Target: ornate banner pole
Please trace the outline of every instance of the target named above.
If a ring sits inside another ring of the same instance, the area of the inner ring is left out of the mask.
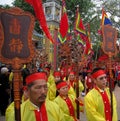
[[[79,97],[79,77],[78,78],[79,74],[78,74],[78,66],[77,66],[77,69],[76,72],[77,72],[77,77],[76,77],[76,98],[78,98]],[[79,101],[78,100],[76,105],[76,109],[77,109],[77,119],[80,119]],[[78,65],[78,64],[77,64]]]
[[[112,77],[113,79],[112,72],[112,64],[111,59],[112,61],[112,56],[116,54],[117,51],[116,46],[117,34],[117,30],[111,26],[109,25],[106,25],[102,26],[103,39],[103,43],[102,48],[105,53],[109,56],[109,74],[110,78],[109,85],[111,100],[111,118],[113,114],[113,107],[112,92]]]
[[[15,117],[15,121],[21,121],[20,105],[21,101],[20,92],[20,79],[21,81],[20,73],[20,69],[22,66],[22,64],[27,63],[31,61],[34,55],[34,50],[32,42],[32,34],[34,26],[34,18],[30,13],[26,12],[25,12],[19,8],[15,7],[17,8],[12,8],[7,10],[3,9],[0,9],[0,61],[4,63],[4,64],[8,64],[12,65],[14,74],[13,86],[14,91]]]

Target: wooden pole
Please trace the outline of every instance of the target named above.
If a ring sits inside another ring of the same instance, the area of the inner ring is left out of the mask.
[[[112,77],[113,79],[112,72],[112,64],[111,59],[112,61],[112,56],[116,54],[117,50],[116,46],[117,34],[117,30],[111,26],[109,25],[104,25],[103,27],[102,25],[103,40],[102,48],[105,53],[109,56],[109,68],[108,66],[109,70],[109,78],[110,76],[109,83],[109,88],[110,94],[111,108],[111,121],[112,121],[113,109],[113,102],[112,87]]]
[[[109,83],[109,87],[110,97],[111,101],[110,99],[111,103],[111,121],[112,121],[113,109],[113,101],[112,88],[112,81],[113,77],[112,72],[112,65],[111,61],[112,57],[111,53],[108,54],[109,58],[109,76],[110,78]]]
[[[78,60],[76,63],[76,98],[80,97],[79,96],[79,73]],[[77,111],[76,109],[77,119],[80,119],[80,113],[79,106],[80,108],[79,101],[77,101],[76,107]]]
[[[0,60],[6,64],[11,64],[13,68],[14,72],[13,71],[14,76],[13,85],[14,93],[14,97],[15,117],[15,121],[21,121],[21,117],[20,106],[21,102],[20,89],[20,81],[21,77],[20,76],[20,72],[21,64],[27,63],[31,61],[34,56],[34,48],[32,42],[32,32],[34,28],[34,16],[31,15],[33,14],[28,13],[17,7],[12,7],[14,8],[6,9],[1,9],[0,14],[3,18],[1,21],[2,24],[0,24],[0,32],[2,33],[0,37]],[[11,22],[5,21],[3,20],[9,19],[10,21]],[[5,16],[8,14],[9,14],[9,16]],[[25,22],[26,20],[26,24]],[[23,31],[24,29],[24,33]]]
[[[79,96],[79,80],[80,79],[76,78],[76,98],[80,97]],[[79,101],[77,101],[76,107],[77,111],[76,109],[77,113],[77,119],[81,118],[80,117],[80,115],[79,111],[80,113],[79,108]]]
[[[20,93],[20,71],[18,70],[13,70],[14,76],[14,81],[13,85],[14,89],[13,87],[14,91],[14,102],[15,106],[14,104],[15,110],[15,121],[21,121],[20,107],[21,101],[21,100],[20,96],[21,98]]]

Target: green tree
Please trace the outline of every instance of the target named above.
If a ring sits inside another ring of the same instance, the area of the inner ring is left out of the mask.
[[[120,31],[119,33],[120,29],[120,21],[119,23],[120,19],[120,0],[110,0],[105,2],[103,2],[104,6],[104,7],[109,14],[110,12],[110,18],[112,22],[114,27],[116,27],[117,30],[118,28],[118,32],[119,36],[118,36],[120,39]]]
[[[95,11],[94,12],[93,7],[96,7],[92,4],[91,0],[83,0],[85,1],[81,0],[70,0],[72,1],[66,0],[66,6],[67,10],[69,10],[68,14],[69,20],[72,22],[70,23],[74,23],[75,21],[76,15],[75,17],[76,12],[76,8],[78,5],[80,9],[79,9],[81,16],[82,20],[83,18],[84,24],[91,22],[90,24],[93,26],[92,28],[94,27],[92,23],[92,19],[94,18],[91,17]],[[33,8],[23,0],[15,0],[13,3],[14,6],[19,7],[24,10],[27,11],[31,12],[34,16],[35,15],[34,12]],[[42,32],[39,26],[39,22],[37,21],[36,20],[35,29],[36,31],[40,33],[42,33]],[[70,24],[72,25],[71,27],[73,30],[74,24]],[[96,30],[92,29],[91,30],[91,31],[94,30],[93,33],[95,33]],[[46,0],[43,0],[43,2],[46,2]],[[92,34],[94,35],[96,34]]]

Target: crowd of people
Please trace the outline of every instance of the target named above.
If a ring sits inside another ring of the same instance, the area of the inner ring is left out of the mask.
[[[109,77],[107,72],[105,69],[96,67],[97,68],[91,69],[84,67],[81,71],[80,69],[79,73],[75,71],[73,67],[67,68],[64,67],[54,71],[52,69],[50,66],[45,66],[44,68],[37,70],[33,74],[27,65],[23,65],[22,69],[21,70],[21,80],[20,78],[21,83],[20,87],[21,91],[21,120],[24,121],[79,121],[78,117],[77,116],[77,108],[79,108],[79,113],[85,113],[86,116],[88,121],[118,121],[117,116],[117,111],[116,107],[117,107],[116,99],[114,95],[114,94],[109,87]],[[0,111],[1,115],[5,115],[6,121],[15,121],[14,98],[13,88],[14,73],[12,72],[12,68],[5,66],[1,66],[0,70],[0,97],[2,97],[0,100]],[[79,96],[77,95],[77,91],[79,92]],[[79,90],[76,89],[78,88]]]

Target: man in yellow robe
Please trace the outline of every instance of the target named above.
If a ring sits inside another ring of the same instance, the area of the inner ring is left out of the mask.
[[[61,75],[60,71],[55,71],[53,75],[54,77],[54,83],[52,83],[49,87],[48,91],[47,96],[49,100],[53,101],[57,95],[56,92],[57,94],[56,83],[61,79]]]
[[[68,76],[68,80],[66,80],[69,86],[69,94],[71,94],[75,96],[76,98],[76,86],[77,82],[75,72],[73,71],[71,71]],[[78,80],[79,88],[79,92],[82,92],[84,89],[84,87],[81,81],[82,80]]]
[[[38,72],[40,73],[36,73],[29,75],[26,79],[26,83],[28,91],[29,99],[23,103],[21,105],[21,121],[65,121],[64,116],[61,110],[58,106],[58,105],[53,102],[50,101],[46,99],[48,89],[47,84],[47,78],[48,80],[46,73],[42,72]],[[11,119],[11,121],[16,121],[13,119]]]
[[[48,98],[48,99],[52,100],[51,101],[55,99],[57,90],[56,86],[56,82],[58,82],[62,77],[61,76],[61,72],[59,71],[55,71],[53,75],[54,75],[54,83],[49,86],[48,95],[47,94]],[[70,83],[70,80],[67,82],[69,88],[68,91],[69,89],[68,94],[71,95],[77,96],[76,95],[75,89],[74,89],[76,85],[75,78],[74,74],[72,73],[69,74],[74,76],[72,76],[73,80],[71,81],[75,84],[72,85],[74,85],[73,87]],[[80,80],[79,81],[79,91],[81,92],[84,88],[84,87]],[[70,79],[72,78],[68,78]]]
[[[109,89],[106,85],[107,83],[107,77],[105,71],[100,68],[95,68],[92,73],[92,75],[94,82],[96,86],[91,90],[89,91],[85,97],[85,102],[84,100],[85,106],[86,115],[88,120],[89,121],[117,121],[117,115],[116,104],[116,100],[114,95],[112,92],[112,109],[111,106],[111,101]]]

